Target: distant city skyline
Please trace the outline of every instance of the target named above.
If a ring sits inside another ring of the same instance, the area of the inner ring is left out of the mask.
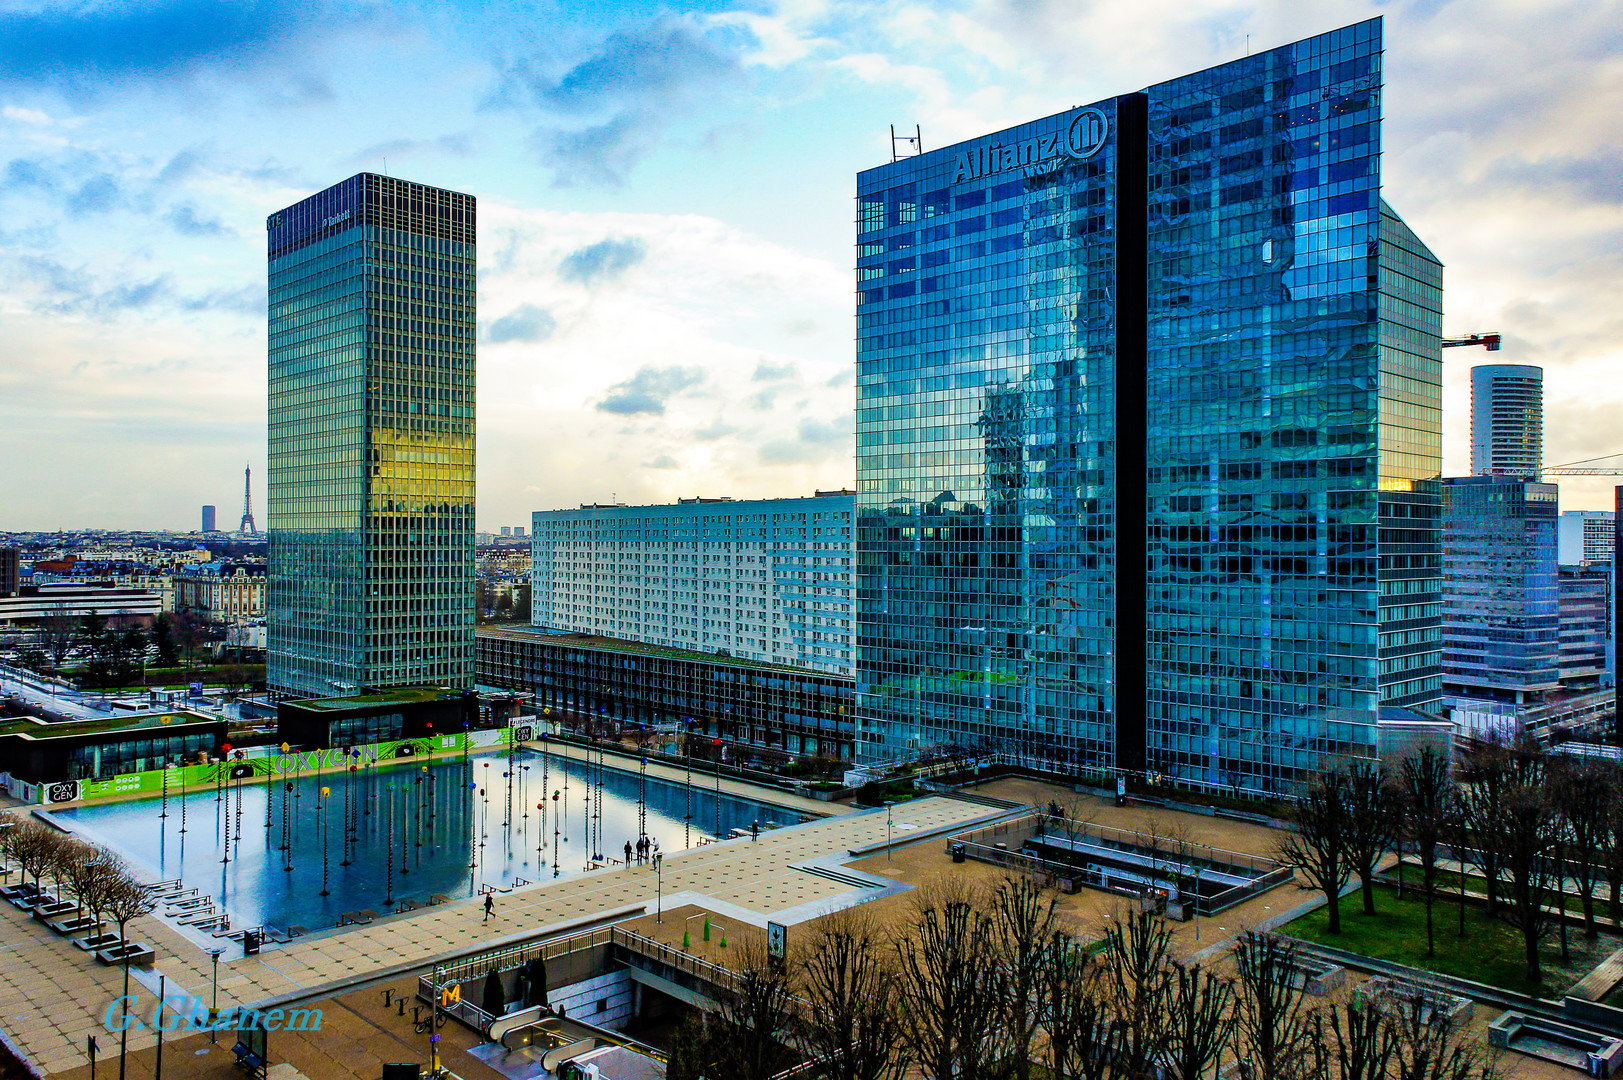
[[[1445,262],[1448,332],[1502,331],[1506,346],[1491,359],[1545,369],[1546,464],[1616,452],[1622,353],[1609,295],[1623,251],[1617,158],[1623,123],[1605,79],[1622,51],[1623,4],[1350,3],[1328,8],[1219,0],[1196,13],[1164,0],[1083,10],[1069,3],[694,3],[652,14],[633,4],[521,15],[507,10],[257,8],[239,20],[194,0],[161,8],[44,6],[0,15],[0,408],[0,530],[193,528],[205,502],[236,523],[243,458],[264,475],[264,277],[259,235],[265,213],[367,168],[477,195],[488,232],[481,265],[480,530],[526,521],[531,512],[597,501],[665,502],[683,495],[774,496],[853,482],[852,175],[890,159],[890,128],[921,128],[928,149],[1380,14],[1388,18],[1385,192]],[[1450,349],[1444,369],[1444,474],[1469,472],[1469,367],[1488,355]],[[1562,509],[1610,509],[1613,478],[1562,478]]]

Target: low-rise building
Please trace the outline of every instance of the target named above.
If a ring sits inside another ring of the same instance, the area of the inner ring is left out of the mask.
[[[265,619],[266,567],[262,564],[234,563],[211,563],[188,567],[175,576],[175,611],[193,611],[214,622],[235,626]]]
[[[848,761],[853,753],[855,679],[847,676],[729,656],[594,635],[551,632],[535,628],[503,627],[476,630],[476,667],[480,686],[534,693],[535,705],[567,725],[608,721],[648,728],[672,727],[789,757],[822,756]]]
[[[118,587],[114,582],[78,581],[22,586],[14,596],[0,598],[0,626],[36,625],[45,620],[63,617],[77,619],[87,615],[105,617],[111,626],[147,626],[161,611],[161,597],[153,591]]]

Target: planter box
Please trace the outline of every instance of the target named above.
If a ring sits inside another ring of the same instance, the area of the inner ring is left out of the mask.
[[[1468,997],[1449,993],[1434,987],[1422,986],[1397,980],[1387,976],[1377,976],[1369,979],[1357,988],[1358,995],[1386,1011],[1407,1011],[1415,1000],[1419,999],[1422,1015],[1429,1023],[1444,1022],[1456,1027],[1468,1019],[1474,1011],[1474,1002]]]
[[[101,933],[83,938],[73,939],[72,944],[76,947],[89,952],[95,952],[117,943],[121,940],[117,934],[111,933]]]

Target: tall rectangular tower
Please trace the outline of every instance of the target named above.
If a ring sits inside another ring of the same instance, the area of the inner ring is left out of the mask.
[[[1314,772],[1325,756],[1373,756],[1381,705],[1421,705],[1439,694],[1440,263],[1380,198],[1381,20],[1370,21],[862,173],[858,176],[858,756],[882,760],[944,745],[1005,751],[1031,760],[1156,772],[1211,786],[1281,791]]]
[[[268,685],[274,694],[303,697],[340,695],[400,684],[473,685],[476,203],[472,196],[364,172],[272,215],[267,219],[269,270],[269,498]]]

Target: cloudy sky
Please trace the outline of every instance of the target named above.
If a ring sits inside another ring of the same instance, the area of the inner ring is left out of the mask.
[[[1385,195],[1445,260],[1448,331],[1501,330],[1508,344],[1495,359],[1546,367],[1549,463],[1623,451],[1623,2],[1200,0],[760,0],[745,3],[387,4],[237,0],[0,0],[0,530],[81,527],[194,528],[199,503],[218,503],[222,523],[236,522],[243,462],[264,469],[264,216],[357,171],[374,170],[472,193],[480,199],[479,519],[482,528],[526,522],[529,511],[591,500],[794,494],[851,483],[853,175],[889,158],[889,125],[921,125],[926,146],[939,146],[1383,13],[1386,17]],[[1467,468],[1468,366],[1489,356],[1455,349],[1447,356],[1446,469]],[[1612,480],[1564,483],[1563,508],[1607,508]]]

